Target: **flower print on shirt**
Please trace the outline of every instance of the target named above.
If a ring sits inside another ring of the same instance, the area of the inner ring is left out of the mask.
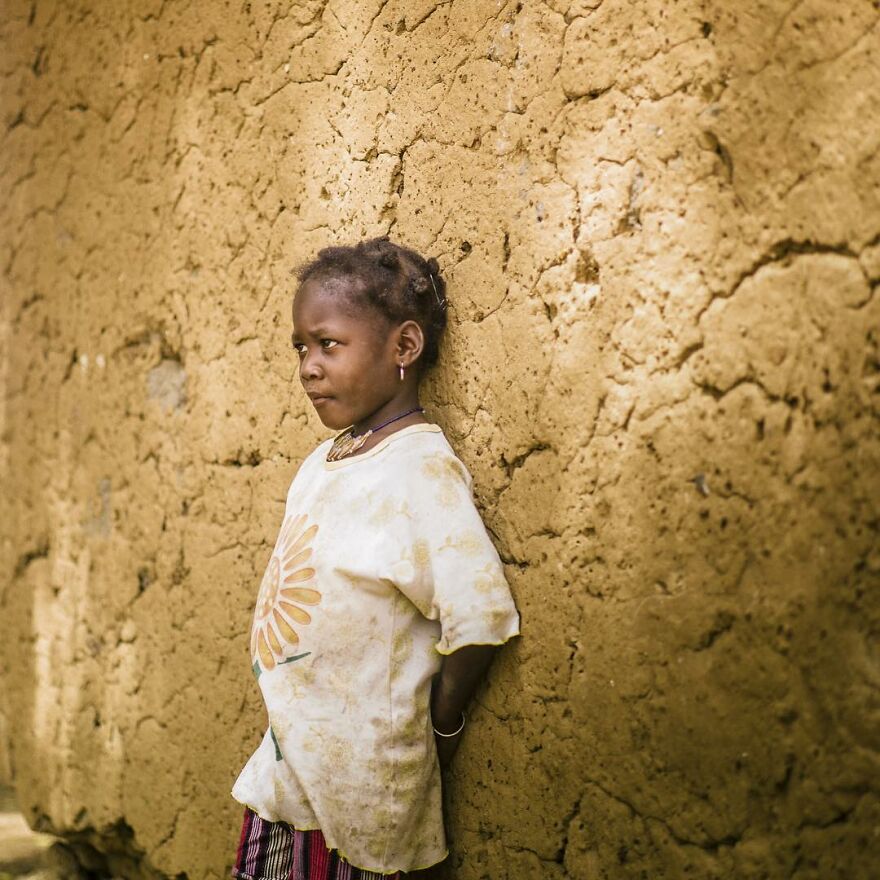
[[[485,540],[475,530],[469,530],[455,536],[449,535],[439,547],[441,551],[447,549],[460,553],[465,556],[471,557],[481,555],[485,548]]]
[[[440,506],[448,509],[457,507],[461,500],[459,487],[464,477],[460,463],[454,458],[441,454],[436,454],[425,457],[422,466],[422,474],[435,484],[435,500]]]
[[[254,671],[258,678],[262,671],[270,671],[277,665],[305,657],[309,652],[293,655],[300,638],[293,624],[308,625],[312,617],[301,605],[313,606],[321,602],[321,593],[312,587],[302,585],[314,582],[315,569],[306,565],[312,554],[311,544],[318,531],[317,523],[306,527],[307,515],[290,516],[282,527],[261,583],[255,610],[251,641],[251,654]]]
[[[475,576],[474,589],[480,593],[487,594],[495,592],[501,597],[506,597],[509,587],[502,570],[499,566],[492,561],[490,561],[477,571]]]

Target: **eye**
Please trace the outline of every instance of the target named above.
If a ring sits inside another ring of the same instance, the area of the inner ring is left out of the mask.
[[[322,339],[321,344],[324,349],[329,349],[335,347],[338,343],[337,341],[330,339]]]
[[[295,342],[291,344],[293,348],[299,355],[305,354],[305,346],[303,343]]]

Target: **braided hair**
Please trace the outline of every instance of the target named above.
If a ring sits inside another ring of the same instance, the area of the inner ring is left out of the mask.
[[[390,241],[388,235],[360,242],[353,246],[331,246],[319,251],[316,258],[298,268],[295,273],[300,285],[311,279],[345,278],[353,281],[351,296],[369,303],[392,324],[412,320],[418,323],[424,333],[424,348],[418,363],[422,374],[438,360],[440,341],[447,322],[446,284],[439,272],[439,264],[435,258],[425,259],[415,251]]]

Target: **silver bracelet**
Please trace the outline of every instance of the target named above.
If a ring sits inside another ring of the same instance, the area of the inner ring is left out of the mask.
[[[436,735],[446,738],[455,736],[459,734],[463,729],[465,725],[465,716],[463,712],[461,714],[461,725],[455,732],[451,733],[443,733],[437,730],[434,726],[433,730]]]

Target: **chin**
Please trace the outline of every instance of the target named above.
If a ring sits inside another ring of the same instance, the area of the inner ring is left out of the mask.
[[[352,424],[351,420],[346,421],[339,415],[328,412],[325,405],[322,410],[316,408],[316,412],[320,420],[325,427],[335,431],[341,430]]]

